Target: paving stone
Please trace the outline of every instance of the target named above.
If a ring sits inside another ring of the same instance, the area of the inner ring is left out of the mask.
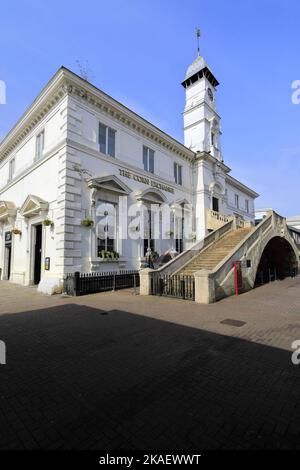
[[[0,367],[0,449],[144,449],[240,449],[299,449],[300,407],[298,400],[300,389],[300,366],[291,364],[292,342],[300,337],[300,278],[276,282],[235,298],[229,298],[212,305],[198,305],[192,302],[156,297],[139,297],[123,291],[73,298],[42,296],[37,291],[0,281],[1,304],[0,309],[0,338],[7,342],[7,365]],[[242,328],[221,324],[225,318],[245,322]]]

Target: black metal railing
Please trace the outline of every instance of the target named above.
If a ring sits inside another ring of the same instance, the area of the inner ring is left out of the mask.
[[[154,273],[151,277],[151,291],[152,295],[156,295],[174,297],[186,300],[195,300],[195,280],[194,276],[168,275],[163,275],[158,273]]]
[[[69,295],[77,296],[101,292],[119,290],[119,289],[139,287],[140,281],[139,272],[134,270],[108,272],[102,272],[82,273],[78,272],[67,274],[64,280],[64,291]]]

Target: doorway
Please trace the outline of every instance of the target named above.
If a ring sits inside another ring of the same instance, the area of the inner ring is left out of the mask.
[[[10,232],[6,232],[5,235],[5,244],[4,263],[4,279],[8,280],[10,279],[11,271],[11,262],[12,242],[12,233]]]
[[[40,224],[35,226],[35,235],[34,256],[34,283],[35,285],[39,284],[39,283],[41,279],[41,271],[42,249],[42,224]]]
[[[219,212],[219,199],[215,197],[213,197],[212,200],[212,210],[215,212]]]

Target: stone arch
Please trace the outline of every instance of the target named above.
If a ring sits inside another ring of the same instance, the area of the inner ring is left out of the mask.
[[[298,254],[292,243],[287,238],[277,235],[268,239],[260,251],[260,257],[256,267],[254,287],[258,286],[270,281],[270,279],[283,279],[288,276],[295,275],[298,268]]]
[[[142,191],[140,191],[136,193],[136,199],[139,201],[143,201],[151,203],[161,204],[163,203],[167,203],[167,199],[165,195],[159,189],[153,188],[149,188]]]
[[[223,186],[220,181],[212,181],[209,186],[209,190],[212,196],[220,197],[224,195],[225,191]]]

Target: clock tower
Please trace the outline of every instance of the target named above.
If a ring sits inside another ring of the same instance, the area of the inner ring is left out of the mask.
[[[183,115],[184,123],[184,142],[185,146],[196,152],[204,152],[208,153],[220,161],[223,161],[220,144],[220,138],[221,134],[220,125],[220,118],[216,109],[216,89],[219,83],[206,63],[205,59],[201,56],[198,46],[198,54],[196,58],[188,68],[182,84],[186,92],[186,103]],[[197,29],[197,38],[201,35]]]

